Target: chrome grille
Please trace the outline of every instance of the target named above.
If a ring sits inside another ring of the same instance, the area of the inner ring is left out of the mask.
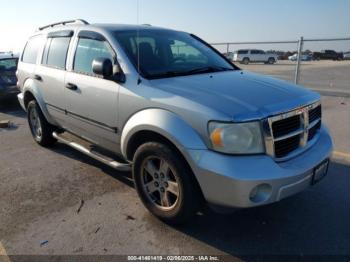
[[[301,128],[301,125],[300,116],[298,115],[285,119],[279,120],[275,122],[272,123],[272,129],[274,138],[275,137],[280,137],[289,133],[297,130]]]
[[[316,103],[282,114],[268,118],[263,124],[265,143],[267,153],[276,159],[281,161],[293,156],[300,152],[312,143],[318,132],[321,127],[321,106],[320,102],[316,102]]]

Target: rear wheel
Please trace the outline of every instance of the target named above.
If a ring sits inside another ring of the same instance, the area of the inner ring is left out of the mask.
[[[249,58],[244,58],[242,61],[243,64],[248,65],[250,61]]]
[[[33,100],[28,103],[27,110],[27,117],[30,129],[33,137],[36,142],[42,146],[50,146],[54,144],[57,140],[53,138],[52,133],[55,131],[55,127],[49,123],[48,123],[43,114],[40,108],[35,100]]]
[[[133,176],[138,194],[146,208],[153,214],[162,220],[168,223],[175,224],[183,223],[189,220],[199,210],[200,197],[200,193],[192,173],[182,159],[166,145],[155,142],[149,142],[140,146],[135,153],[133,164]]]

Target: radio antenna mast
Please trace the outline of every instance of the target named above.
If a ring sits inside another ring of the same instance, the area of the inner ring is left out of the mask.
[[[137,71],[138,75],[137,84],[138,86],[141,82],[140,69],[140,62],[139,45],[139,0],[137,0],[137,34],[136,41],[137,57]]]

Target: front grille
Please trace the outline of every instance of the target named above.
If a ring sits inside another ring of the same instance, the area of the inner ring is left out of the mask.
[[[316,135],[321,127],[321,106],[319,102],[312,104],[292,111],[268,118],[266,121],[266,125],[264,125],[266,150],[269,155],[273,156],[276,160],[285,159],[293,152],[307,146],[309,141],[311,141]]]
[[[275,142],[275,157],[277,158],[281,158],[285,156],[299,147],[300,139],[300,135],[297,135],[286,139]]]
[[[292,117],[274,122],[272,125],[273,136],[276,138],[285,135],[294,131],[298,130],[301,126],[300,116],[298,115]]]
[[[321,105],[320,105],[315,108],[310,110],[309,113],[309,123],[311,123],[318,119],[321,119]]]
[[[321,127],[321,121],[318,121],[318,123],[316,125],[309,129],[308,136],[308,141],[312,140],[316,134],[317,132]]]

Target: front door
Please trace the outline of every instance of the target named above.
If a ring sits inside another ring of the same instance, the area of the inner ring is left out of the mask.
[[[116,82],[104,79],[94,74],[92,70],[92,63],[95,58],[108,58],[114,61],[115,56],[114,52],[108,42],[102,38],[89,38],[85,36],[77,39],[72,69],[66,73],[65,82],[65,95],[67,103],[67,114],[69,117],[69,129],[75,133],[101,146],[116,152],[118,151],[117,142],[117,122],[118,98],[119,86]]]

